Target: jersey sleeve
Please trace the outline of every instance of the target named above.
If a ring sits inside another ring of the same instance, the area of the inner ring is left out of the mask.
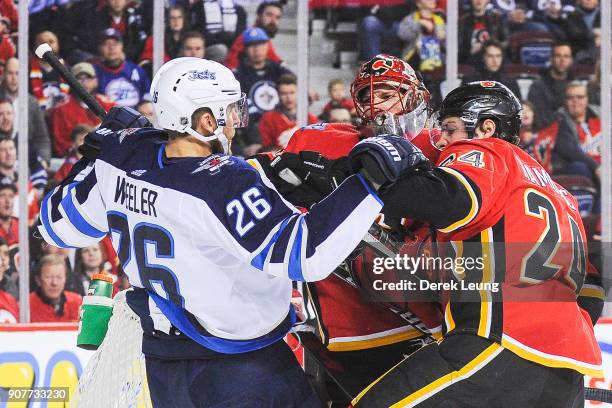
[[[368,230],[382,207],[382,203],[376,194],[360,175],[351,176],[326,198],[313,206],[309,212],[303,213],[284,199],[263,173],[259,173],[259,169],[250,173],[249,180],[238,194],[228,200],[224,210],[225,226],[234,238],[226,242],[225,249],[234,254],[239,254],[243,260],[257,270],[277,276],[300,281],[315,281],[327,277],[354,249]],[[258,167],[257,163],[253,161],[252,166]],[[246,210],[240,209],[243,203]]]
[[[494,211],[495,204],[503,193],[509,171],[502,157],[492,149],[482,144],[467,142],[456,142],[444,151],[439,159],[438,169],[458,180],[460,185],[467,191],[470,201],[469,209],[462,216],[458,217],[449,224],[438,228],[442,233],[451,233],[463,228],[468,228],[480,231],[493,224],[495,216]]]
[[[45,196],[41,203],[40,217],[41,223],[38,228],[41,234],[47,243],[61,248],[84,247],[100,241],[108,233],[108,227],[104,205],[97,183],[94,163],[82,160],[77,162],[69,175],[53,190]]]

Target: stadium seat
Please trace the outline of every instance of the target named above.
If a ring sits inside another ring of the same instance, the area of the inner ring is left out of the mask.
[[[523,31],[511,34],[509,39],[511,58],[512,61],[534,67],[545,67],[549,61],[552,49],[552,45],[554,42],[554,38],[551,34],[544,32]]]
[[[571,175],[556,175],[551,178],[556,182],[562,186],[567,190],[577,199],[580,213],[583,218],[591,215],[594,207],[594,201],[597,195],[597,190],[593,182],[589,179],[583,176]]]

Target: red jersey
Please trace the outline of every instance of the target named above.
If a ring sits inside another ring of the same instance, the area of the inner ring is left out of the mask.
[[[230,69],[233,70],[237,69],[240,64],[241,57],[245,50],[243,34],[237,36],[228,53],[223,64]],[[274,48],[271,39],[268,42],[268,53],[267,58],[272,61],[282,63],[282,59],[279,57]]]
[[[100,124],[101,120],[88,108],[81,103],[80,99],[71,94],[66,102],[55,107],[49,111],[49,128],[53,136],[53,147],[55,154],[60,157],[65,157],[69,152],[72,147],[72,143],[70,135],[74,127],[79,124],[84,124],[94,127]],[[107,111],[116,104],[104,95],[96,94],[95,98],[103,107]]]
[[[38,58],[33,55],[30,59],[30,85],[33,93],[42,108],[47,109],[55,106],[60,103],[64,102],[68,96],[69,90],[69,85],[62,80],[58,73],[53,70],[47,71],[42,67]]]
[[[327,278],[307,285],[316,295],[318,325],[319,333],[324,344],[332,351],[348,351],[375,348],[421,337],[423,333],[409,324],[401,317],[382,304],[364,300],[364,293],[333,274]],[[357,127],[350,124],[338,123],[322,123],[303,127],[296,131],[290,139],[285,151],[296,153],[302,151],[317,151],[327,158],[332,160],[347,156],[354,145],[360,141],[361,136]],[[440,335],[442,316],[437,306],[422,303],[418,305],[410,305],[410,309],[421,320],[434,336]],[[429,143],[429,135],[421,138]]]
[[[18,303],[12,295],[7,292],[0,290],[0,324],[9,323],[15,323],[19,322],[19,308]]]
[[[443,151],[439,159],[439,168],[455,177],[466,187],[473,203],[466,217],[440,230],[453,243],[460,257],[480,259],[482,263],[459,279],[472,283],[499,283],[497,291],[483,286],[470,291],[471,297],[466,301],[466,291],[450,290],[450,299],[445,309],[445,332],[465,332],[477,334],[495,341],[521,357],[546,366],[568,368],[596,377],[602,376],[600,351],[589,316],[576,302],[576,297],[582,286],[587,270],[588,263],[585,233],[575,198],[551,179],[550,175],[531,157],[518,147],[497,138],[455,141]]]
[[[9,247],[13,245],[18,244],[19,240],[19,220],[17,217],[11,216],[10,222],[8,228],[6,229],[2,226],[0,226],[0,237],[4,239],[7,243]]]
[[[44,302],[36,292],[31,292],[29,300],[30,302],[31,322],[79,322],[79,309],[82,302],[82,299],[80,295],[74,292],[64,291],[65,300],[62,308],[62,314],[60,315],[55,311],[54,306]]]
[[[282,112],[277,110],[273,110],[264,113],[261,118],[258,126],[262,145],[268,147],[284,148],[287,144],[293,133],[292,129],[296,127],[296,120],[290,118]],[[308,123],[313,124],[318,121],[316,117],[310,113],[308,113]]]

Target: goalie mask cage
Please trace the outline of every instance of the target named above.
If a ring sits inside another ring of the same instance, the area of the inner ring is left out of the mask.
[[[75,396],[71,400],[70,407],[77,408],[148,408],[152,407],[150,399],[146,376],[145,360],[141,350],[143,332],[141,328],[139,318],[128,305],[126,299],[127,290],[118,293],[114,299],[113,312],[105,338],[98,350],[93,354],[79,380]]]

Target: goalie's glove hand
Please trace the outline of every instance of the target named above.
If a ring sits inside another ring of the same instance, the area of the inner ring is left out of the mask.
[[[350,170],[354,173],[361,172],[373,185],[377,189],[383,186],[389,186],[398,180],[401,175],[408,172],[425,166],[429,167],[429,162],[418,148],[404,138],[392,135],[383,135],[364,139],[354,146],[349,155],[349,162]]]
[[[112,107],[100,125],[99,128],[91,132],[85,137],[84,142],[79,148],[79,153],[89,161],[93,161],[97,158],[103,138],[122,130],[130,128],[137,128],[152,127],[151,123],[141,114],[137,111],[129,107]]]

